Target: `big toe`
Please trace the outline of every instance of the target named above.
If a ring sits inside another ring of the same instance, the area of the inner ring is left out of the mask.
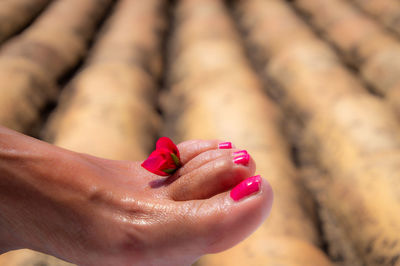
[[[202,200],[182,202],[183,205],[190,205],[190,212],[186,212],[185,219],[187,220],[185,224],[189,226],[192,233],[200,241],[195,241],[199,246],[198,248],[205,253],[216,253],[227,249],[237,244],[251,234],[267,217],[271,209],[273,198],[273,193],[271,187],[267,181],[259,176],[255,176],[246,179],[240,183],[230,191],[224,192],[206,200]]]

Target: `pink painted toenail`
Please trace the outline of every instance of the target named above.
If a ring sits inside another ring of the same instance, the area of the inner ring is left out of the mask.
[[[220,143],[218,146],[219,149],[232,149],[232,143],[230,142],[222,142],[224,143]]]
[[[240,155],[244,154],[248,154],[247,150],[239,150],[235,152],[234,151],[233,155],[239,155],[240,153]]]
[[[231,198],[235,201],[238,201],[245,197],[257,192],[260,190],[262,180],[260,175],[256,175],[248,178],[243,181],[233,188],[230,193]]]
[[[239,152],[233,153],[236,154],[236,155],[233,160],[234,163],[236,164],[247,165],[249,161],[250,157],[248,153],[245,151],[241,153],[237,153]]]

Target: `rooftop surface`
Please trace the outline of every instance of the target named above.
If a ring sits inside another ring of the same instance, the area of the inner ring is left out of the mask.
[[[250,152],[257,163],[257,172],[269,180],[274,190],[274,205],[269,218],[252,236],[230,250],[201,258],[196,266],[267,265],[400,265],[400,0],[244,0],[240,1],[196,0],[167,1],[159,0],[8,0],[0,2],[0,124],[65,148],[116,160],[143,160],[152,150],[158,136],[169,136],[177,142],[189,139],[215,139],[228,140]],[[20,250],[0,255],[0,266],[68,265],[58,259],[28,250]]]

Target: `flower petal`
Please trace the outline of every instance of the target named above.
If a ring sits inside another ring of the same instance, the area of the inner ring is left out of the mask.
[[[162,171],[163,165],[168,161],[161,156],[153,155],[154,156],[149,156],[141,165],[142,167],[151,172],[155,174],[164,176],[169,175]]]
[[[156,150],[152,152],[148,158],[142,163],[142,167],[151,172],[158,175],[163,176],[167,176],[171,174],[177,170],[181,165],[180,160],[179,151],[176,145],[170,139],[166,137],[162,137],[157,141],[156,146]]]
[[[164,148],[169,150],[171,152],[177,155],[178,158],[180,158],[180,156],[179,151],[177,147],[173,142],[172,140],[167,137],[162,137],[157,141],[156,146],[156,150]]]

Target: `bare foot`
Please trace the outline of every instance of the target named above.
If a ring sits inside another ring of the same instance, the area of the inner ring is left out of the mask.
[[[0,132],[0,226],[8,230],[0,230],[0,239],[6,239],[4,250],[28,248],[50,254],[79,265],[189,265],[203,254],[219,252],[233,246],[253,232],[268,215],[272,202],[272,189],[266,181],[257,177],[248,179],[255,171],[254,160],[239,159],[243,153],[235,149],[218,149],[219,141],[191,140],[178,145],[184,166],[171,177],[162,177],[152,174],[141,167],[139,162],[113,161],[67,151],[2,128]]]

